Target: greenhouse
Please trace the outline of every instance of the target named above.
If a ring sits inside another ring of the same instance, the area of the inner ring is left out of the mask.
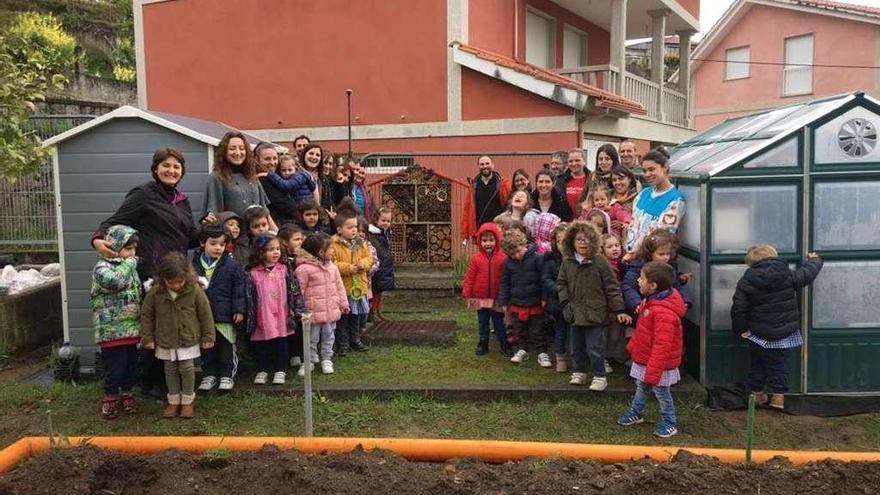
[[[690,288],[695,301],[686,319],[687,370],[707,386],[744,382],[749,362],[746,342],[731,332],[730,308],[736,284],[746,267],[742,258],[751,245],[762,243],[774,245],[782,257],[795,266],[811,251],[819,253],[826,263],[814,285],[801,292],[803,348],[790,354],[790,391],[817,394],[840,393],[875,393],[880,391],[880,233],[880,149],[877,145],[877,129],[880,124],[880,102],[860,92],[796,104],[723,122],[670,150],[672,174],[688,205],[681,229],[680,271],[694,273]]]

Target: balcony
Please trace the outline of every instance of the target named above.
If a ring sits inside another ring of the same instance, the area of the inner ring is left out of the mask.
[[[625,71],[622,92],[618,92],[619,79],[622,75],[617,67],[606,64],[601,65],[556,69],[555,72],[570,78],[602,89],[642,104],[647,111],[646,117],[654,121],[671,124],[683,127],[689,127],[688,102],[687,96],[666,86],[662,87],[657,83]]]

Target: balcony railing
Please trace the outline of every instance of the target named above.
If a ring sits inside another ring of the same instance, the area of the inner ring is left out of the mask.
[[[688,103],[686,95],[666,87],[661,88],[657,83],[630,73],[626,72],[621,96],[640,103],[646,108],[648,118],[657,121],[688,127]],[[556,72],[577,81],[585,83],[613,93],[617,94],[617,83],[621,73],[616,66],[602,65],[557,69]]]

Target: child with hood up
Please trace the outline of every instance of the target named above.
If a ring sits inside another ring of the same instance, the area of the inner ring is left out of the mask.
[[[137,410],[131,390],[134,384],[137,358],[137,345],[140,340],[140,323],[141,283],[137,273],[137,263],[136,252],[138,240],[137,232],[128,226],[114,225],[108,229],[105,239],[110,242],[110,248],[119,254],[117,258],[109,259],[103,258],[98,261],[93,269],[90,296],[93,315],[95,341],[100,349],[104,372],[104,396],[101,406],[101,414],[104,419],[114,419],[118,416],[120,405],[127,414],[132,414]]]
[[[510,354],[503,312],[497,302],[502,271],[506,256],[501,250],[502,233],[495,223],[488,222],[481,225],[475,237],[479,240],[478,250],[472,257],[468,265],[463,282],[462,297],[467,300],[468,308],[477,311],[479,340],[476,350],[476,355],[484,355],[488,352],[490,328],[490,319],[494,327],[501,351],[505,356]]]

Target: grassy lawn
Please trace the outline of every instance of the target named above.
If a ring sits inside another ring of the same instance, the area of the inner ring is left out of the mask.
[[[665,444],[691,446],[742,447],[745,418],[742,412],[716,413],[707,410],[699,403],[678,399],[677,404],[681,434],[667,441],[659,441],[650,435],[658,412],[651,402],[646,413],[647,423],[626,428],[615,425],[615,417],[627,407],[626,398],[602,396],[591,402],[530,402],[452,403],[429,400],[417,395],[406,394],[386,401],[364,397],[342,401],[316,400],[314,412],[316,436],[355,436],[453,438],[636,444]],[[24,435],[48,435],[50,416],[55,435],[227,435],[294,436],[303,434],[303,402],[297,397],[275,396],[243,391],[228,395],[210,395],[197,398],[197,417],[192,421],[160,419],[161,402],[141,400],[139,414],[110,421],[100,419],[97,408],[101,393],[97,383],[76,386],[60,385],[45,387],[7,383],[0,385],[0,444],[5,445]],[[756,423],[755,448],[846,450],[876,450],[880,442],[880,413],[839,418],[794,417],[769,411],[759,411]]]
[[[440,385],[457,384],[566,384],[570,375],[540,368],[532,354],[524,364],[515,365],[497,351],[497,340],[492,340],[489,354],[477,357],[474,352],[477,343],[476,312],[467,311],[460,300],[451,298],[435,298],[430,301],[431,312],[419,310],[425,307],[425,302],[408,299],[392,299],[386,304],[387,309],[383,311],[387,318],[395,320],[455,320],[458,328],[454,345],[449,347],[389,346],[385,347],[373,346],[367,353],[352,353],[345,357],[336,357],[335,375],[314,374],[316,384],[357,384],[361,383],[380,384]],[[622,372],[608,375],[610,386],[621,384],[629,380]],[[368,329],[365,338],[370,338]]]
[[[506,401],[475,403],[433,400],[417,394],[402,394],[386,400],[364,396],[349,400],[331,400],[318,396],[315,402],[315,434],[323,436],[354,436],[455,438],[633,444],[666,444],[687,446],[742,447],[745,422],[744,412],[710,412],[693,395],[676,397],[680,435],[660,442],[651,435],[657,416],[656,404],[649,402],[646,424],[625,428],[615,425],[615,418],[628,407],[628,397],[597,394],[587,401]],[[50,418],[55,435],[78,436],[109,435],[236,435],[283,436],[303,434],[303,402],[299,397],[264,394],[240,389],[227,395],[209,394],[197,398],[197,418],[190,421],[160,419],[161,402],[141,400],[138,415],[105,422],[97,415],[101,389],[96,381],[76,386],[58,384],[48,387],[0,382],[0,444],[5,445],[24,435],[48,435]],[[476,318],[455,299],[431,299],[431,312],[424,312],[425,302],[400,299],[389,301],[387,317],[394,319],[451,319],[457,321],[459,330],[454,346],[447,348],[405,346],[376,348],[337,359],[336,375],[314,375],[318,391],[322,384],[562,384],[569,376],[538,368],[533,358],[521,367],[509,363],[494,347],[488,356],[474,356]],[[768,411],[757,412],[755,448],[845,450],[876,450],[880,444],[880,413],[838,418],[795,417]],[[608,377],[619,384],[628,380],[622,370]],[[248,377],[244,376],[238,382],[243,385]]]

